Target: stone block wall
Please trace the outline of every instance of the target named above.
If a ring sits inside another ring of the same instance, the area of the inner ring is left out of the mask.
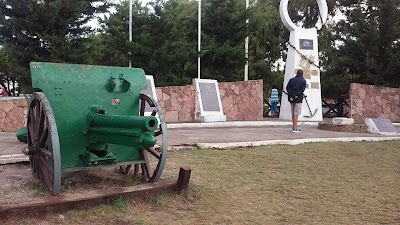
[[[351,118],[358,122],[364,122],[365,118],[380,118],[389,119],[393,122],[400,122],[400,88],[379,87],[379,86],[361,84],[355,83],[350,84],[349,98],[350,96],[350,106]]]
[[[229,121],[237,120],[242,121],[263,120],[263,80],[252,80],[250,81],[228,82],[219,83],[219,87],[223,111]],[[195,114],[195,104],[196,98],[194,85],[188,85],[186,86],[173,86],[156,88],[157,98],[160,105],[164,111],[164,115],[167,122],[193,122]]]
[[[195,107],[195,85],[188,85],[186,86],[174,86],[162,87],[156,88],[157,99],[160,106],[163,110],[164,115],[166,122],[190,122],[194,121]]]
[[[0,100],[0,132],[14,132],[23,127],[26,125],[27,105],[25,98],[17,98],[5,97],[1,97]]]
[[[252,80],[250,81],[228,82],[223,83],[219,83],[219,87],[220,91],[222,106],[224,113],[227,117],[227,120],[234,121],[250,121],[263,120],[263,80]]]
[[[229,121],[246,121],[263,120],[263,80],[246,81],[219,83],[220,92],[223,111]],[[195,108],[195,95],[196,91],[194,85],[189,85],[185,86],[173,86],[156,88],[157,99],[160,105],[163,110],[166,121],[170,123],[183,122],[194,122]],[[27,104],[24,97],[16,98],[5,97],[0,99],[0,132],[14,132],[26,125]]]
[[[342,125],[338,125],[330,123],[325,123],[323,122],[318,124],[318,128],[323,130],[327,130],[339,132],[343,132],[360,133],[368,133],[368,126],[364,124],[360,124]]]

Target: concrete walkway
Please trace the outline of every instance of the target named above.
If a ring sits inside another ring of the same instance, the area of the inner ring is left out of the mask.
[[[311,142],[327,142],[350,141],[372,141],[395,140],[400,140],[400,135],[390,136],[384,136],[366,133],[350,133],[321,130],[317,128],[317,123],[312,122],[300,124],[301,133],[292,133],[291,130],[290,122],[284,122],[277,120],[271,120],[267,121],[232,122],[214,123],[192,123],[168,124],[168,138],[169,146],[173,147],[184,146],[198,146],[204,148],[219,148],[240,147],[279,144],[288,144],[290,145]],[[21,154],[21,150],[27,145],[18,141],[13,133],[0,133],[0,164],[26,161],[27,157]],[[400,133],[400,125],[396,124],[397,128]]]

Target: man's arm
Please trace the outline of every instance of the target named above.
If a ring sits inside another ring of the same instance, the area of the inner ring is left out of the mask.
[[[302,88],[301,93],[303,94],[306,88],[307,83],[306,82],[304,79],[302,83]]]
[[[290,79],[286,87],[287,96],[288,95],[290,95],[291,94],[293,90],[291,89],[292,83],[292,79]]]

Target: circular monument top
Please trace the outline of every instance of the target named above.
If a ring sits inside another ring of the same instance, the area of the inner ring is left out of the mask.
[[[288,1],[290,0],[281,0],[280,4],[280,8],[279,8],[281,19],[286,28],[290,31],[301,29],[306,29],[296,25],[291,19],[289,16],[288,9]],[[316,24],[315,26],[317,30],[321,29],[323,24],[326,22],[328,14],[328,9],[327,5],[326,0],[317,0],[319,11],[320,18]],[[313,28],[308,28],[311,29],[315,29]]]

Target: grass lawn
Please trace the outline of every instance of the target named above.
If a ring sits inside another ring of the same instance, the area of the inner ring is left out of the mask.
[[[264,224],[400,224],[400,141],[389,141],[387,142],[317,143],[292,146],[269,146],[228,150],[184,150],[170,152],[163,179],[177,179],[179,166],[190,166],[192,170],[191,181],[187,199],[168,192],[138,200],[119,198],[110,200],[111,203],[88,209],[67,211],[61,215],[52,215],[42,218],[30,218],[4,222],[7,224]]]

